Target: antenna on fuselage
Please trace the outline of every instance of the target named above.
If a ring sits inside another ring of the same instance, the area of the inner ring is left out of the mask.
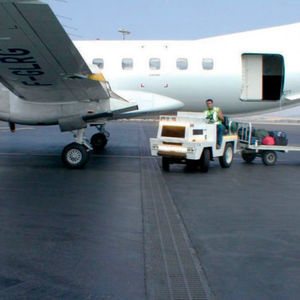
[[[122,39],[125,40],[126,35],[130,35],[131,33],[131,32],[125,29],[119,29],[118,32],[122,34]]]

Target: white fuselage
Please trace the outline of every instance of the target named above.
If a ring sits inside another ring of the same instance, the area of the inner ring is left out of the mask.
[[[281,106],[295,104],[295,102],[284,98],[287,95],[300,93],[300,43],[297,37],[300,32],[300,24],[294,24],[280,27],[253,31],[194,41],[80,41],[75,43],[91,69],[96,73],[101,71],[109,82],[113,90],[122,95],[135,95],[134,91],[163,95],[184,102],[183,110],[200,111],[205,108],[205,99],[213,98],[218,106],[222,107],[226,113],[235,114],[258,112],[277,108]],[[242,55],[247,53],[256,54],[281,54],[284,59],[285,75],[283,91],[283,95],[279,101],[241,101],[241,96],[243,83],[242,60]],[[149,63],[150,58],[159,58],[161,63],[161,70],[150,70]],[[122,62],[123,58],[133,58],[133,68],[129,70],[122,70]],[[188,68],[184,70],[177,69],[176,62],[178,58],[186,58],[188,63]],[[96,58],[102,58],[105,66],[101,70],[91,62]],[[213,60],[213,69],[203,69],[203,63],[206,59]]]
[[[201,111],[205,109],[205,99],[212,98],[217,106],[221,107],[226,114],[241,114],[273,110],[283,106],[297,105],[300,98],[300,43],[299,39],[300,31],[300,24],[284,26],[193,41],[78,41],[74,43],[93,73],[103,73],[113,91],[130,102],[137,103],[141,112],[160,112],[164,110],[181,109],[187,111]],[[28,124],[57,124],[58,119],[69,115],[80,114],[85,115],[87,111],[100,109],[101,105],[92,101],[60,103],[39,103],[22,100],[4,90],[1,95],[4,100],[0,103],[0,119],[13,122]],[[242,58],[246,54],[274,54],[282,56],[284,60],[284,77],[282,95],[277,101],[272,101],[260,99],[245,101],[240,99],[246,84]],[[122,59],[129,59],[133,66],[128,69],[122,69]],[[149,63],[150,58],[160,62],[160,68],[150,68]],[[103,66],[96,65],[94,59],[103,61]],[[176,65],[179,58],[181,69]]]

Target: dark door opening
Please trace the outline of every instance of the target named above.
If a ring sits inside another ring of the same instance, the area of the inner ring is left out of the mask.
[[[280,55],[263,55],[263,100],[279,100],[281,97],[283,89],[284,72],[283,63],[283,57]]]
[[[284,59],[282,55],[276,54],[242,54],[242,69],[243,79],[242,81],[243,85],[242,89],[241,100],[248,101],[279,101],[283,93],[284,85]]]

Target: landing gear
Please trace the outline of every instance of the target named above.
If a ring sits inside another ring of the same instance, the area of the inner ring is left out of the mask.
[[[81,129],[77,130],[75,134],[74,133],[75,142],[68,145],[63,149],[62,156],[62,160],[66,167],[70,168],[75,169],[83,168],[88,161],[90,156],[90,152],[93,150],[96,152],[102,150],[106,145],[108,141],[109,133],[105,129],[103,124],[101,125],[95,125],[99,132],[93,135],[90,142],[86,139],[84,135],[85,129]]]
[[[106,131],[104,125],[105,127],[104,123],[103,125],[97,125],[96,128],[97,128],[99,132],[93,135],[90,142],[95,152],[98,152],[104,149],[108,141],[109,136],[110,136],[109,132]]]
[[[90,150],[92,150],[91,146],[84,137],[84,129],[79,129],[75,135],[74,133],[75,140],[76,141],[68,145],[63,149],[62,156],[62,160],[66,167],[74,169],[78,169],[83,168],[88,161],[90,156]]]
[[[95,152],[97,152],[104,149],[108,141],[106,135],[101,133],[97,133],[93,135],[90,142]]]
[[[82,168],[83,168],[88,161],[90,155],[85,146],[82,145],[74,142],[70,144],[65,147],[62,153],[62,159],[65,165],[69,168],[77,169]]]

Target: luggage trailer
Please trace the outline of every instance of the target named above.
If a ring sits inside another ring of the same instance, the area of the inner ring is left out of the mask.
[[[224,135],[221,147],[217,148],[216,144],[217,138],[217,125],[208,123],[204,113],[182,112],[178,112],[176,116],[160,116],[157,138],[150,138],[151,152],[153,156],[162,156],[162,169],[168,172],[171,164],[184,164],[193,169],[199,168],[203,172],[208,172],[210,161],[217,157],[222,168],[229,168],[232,164],[234,153],[237,153],[238,136],[229,130]]]
[[[263,163],[267,166],[272,166],[276,164],[277,160],[277,152],[287,153],[291,151],[300,151],[300,146],[294,146],[272,145],[259,145],[257,140],[253,144],[252,135],[252,131],[253,127],[251,122],[247,123],[243,123],[239,122],[238,130],[239,134],[238,133],[239,146],[241,153],[242,158],[245,162],[250,163],[254,161],[256,157],[261,157]]]

